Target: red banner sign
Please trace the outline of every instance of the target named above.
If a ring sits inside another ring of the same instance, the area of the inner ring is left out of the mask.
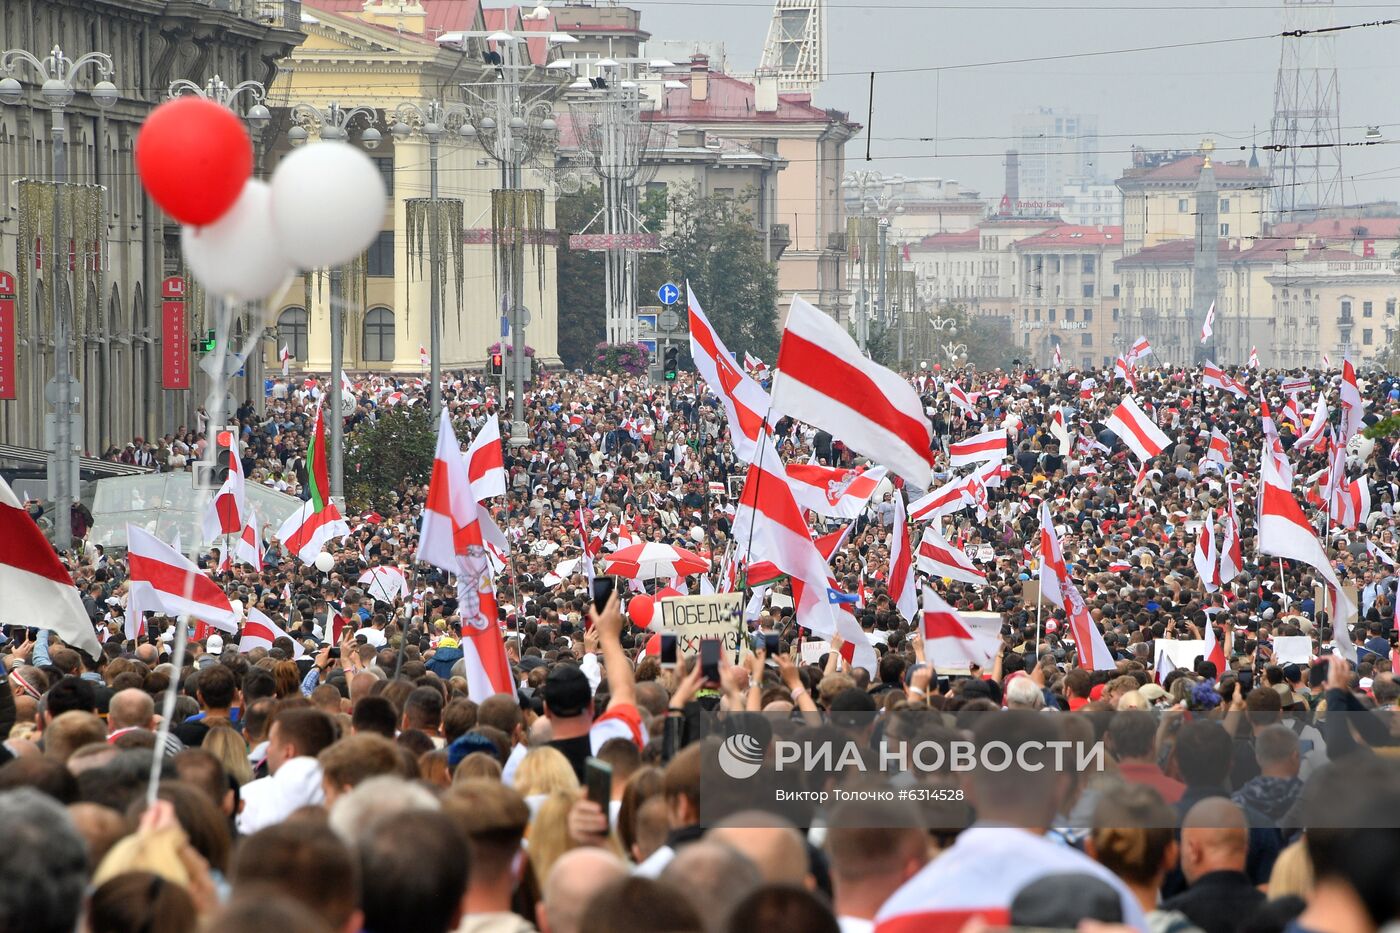
[[[162,306],[163,389],[172,390],[186,390],[190,388],[190,355],[189,332],[186,324],[185,309],[186,281],[181,277],[173,276],[162,281]]]
[[[16,291],[15,278],[10,272],[0,271],[0,400],[13,400],[17,398],[16,372],[16,335],[15,331]]]
[[[632,234],[571,234],[568,239],[568,249],[582,251],[634,250],[639,251],[658,251],[662,247],[659,234],[636,233]]]

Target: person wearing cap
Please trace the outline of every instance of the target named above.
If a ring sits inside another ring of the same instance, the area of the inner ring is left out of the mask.
[[[581,782],[585,779],[585,761],[610,739],[620,737],[629,739],[642,748],[646,743],[646,731],[635,703],[635,683],[632,668],[620,641],[623,622],[618,596],[614,591],[601,615],[590,607],[590,614],[597,631],[609,688],[609,699],[607,711],[595,718],[593,691],[587,676],[580,667],[569,663],[558,664],[547,674],[542,693],[545,715],[551,725],[551,745],[565,755]]]

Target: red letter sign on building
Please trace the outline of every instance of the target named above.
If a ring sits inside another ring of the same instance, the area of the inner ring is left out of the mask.
[[[0,271],[0,400],[16,400],[16,340],[15,329],[16,288],[14,276],[8,272]]]
[[[173,276],[165,279],[162,284],[162,306],[163,388],[170,390],[190,389],[190,357],[189,336],[185,318],[185,304],[186,284],[183,277]]]

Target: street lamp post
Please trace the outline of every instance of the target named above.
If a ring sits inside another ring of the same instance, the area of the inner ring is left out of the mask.
[[[343,500],[343,441],[344,413],[342,409],[342,389],[344,342],[342,298],[342,268],[337,265],[329,269],[329,287],[331,342],[331,369],[329,396],[329,406],[331,410],[329,470],[333,497]],[[370,150],[376,149],[381,141],[381,134],[374,126],[375,112],[371,107],[355,106],[347,109],[337,102],[332,102],[324,109],[300,101],[291,107],[294,124],[288,131],[288,138],[293,146],[303,145],[310,137],[309,127],[315,128],[321,140],[343,142],[349,141],[349,124],[358,116],[363,116],[369,124],[360,134],[361,145]]]
[[[214,102],[232,111],[239,97],[245,95],[252,101],[244,116],[252,131],[255,148],[261,149],[263,132],[271,121],[272,115],[264,103],[267,88],[256,80],[245,80],[230,87],[217,73],[202,86],[185,78],[172,81],[168,88],[168,97],[172,99],[189,94]],[[224,305],[222,296],[213,296],[216,336],[222,347],[217,358],[223,364],[220,373],[210,373],[218,382],[206,400],[206,408],[212,413],[220,402],[214,391],[218,386],[227,386],[233,376],[242,366],[242,348],[231,348],[232,330],[222,313]],[[255,390],[254,395],[258,399],[257,410],[261,413],[265,408],[262,380],[263,353],[260,336],[250,357],[247,381]],[[264,330],[260,301],[254,303],[253,316],[260,332]],[[217,446],[209,443],[206,447],[206,458],[212,464]],[[261,151],[255,153],[254,163],[255,173],[261,162]],[[223,412],[226,417],[233,412]]]
[[[534,67],[527,54],[526,36],[503,31],[487,33],[468,32],[445,35],[438,42],[457,42],[476,37],[495,44],[496,50],[488,53],[489,79],[461,86],[467,97],[467,120],[461,131],[462,138],[475,139],[488,156],[500,165],[502,190],[521,191],[523,166],[553,151],[557,143],[557,125],[549,98],[563,87],[559,81],[528,83],[527,76]],[[528,428],[524,421],[525,319],[523,293],[525,230],[511,231],[508,314],[511,326],[514,397],[512,413],[511,442],[515,447],[528,443]],[[563,41],[556,36],[545,36],[549,42]],[[537,33],[528,37],[541,38]]]
[[[54,196],[52,242],[48,251],[54,276],[51,284],[54,342],[54,390],[51,394],[55,421],[53,454],[48,463],[48,478],[55,510],[54,545],[62,552],[72,545],[70,512],[78,491],[72,483],[74,470],[73,401],[81,390],[70,370],[71,337],[58,274],[61,268],[62,198]],[[110,79],[115,73],[111,57],[105,53],[91,52],[71,61],[57,44],[43,60],[24,50],[12,49],[0,54],[0,69],[6,76],[0,80],[0,101],[15,106],[23,99],[23,87],[13,75],[15,65],[22,62],[41,81],[40,96],[51,110],[52,172],[55,188],[67,182],[65,109],[75,97],[77,77],[90,65],[103,77],[89,91],[94,103],[104,110],[115,105],[119,93]]]
[[[457,124],[459,137],[469,140],[476,134],[464,107],[446,105],[435,99],[421,105],[407,101],[396,108],[395,120],[390,129],[396,139],[405,140],[417,131],[427,140],[429,149],[429,193],[431,218],[429,226],[430,278],[430,396],[432,417],[435,424],[441,410],[441,302],[443,254],[439,224],[439,176],[438,171],[439,145],[448,128],[449,120]]]

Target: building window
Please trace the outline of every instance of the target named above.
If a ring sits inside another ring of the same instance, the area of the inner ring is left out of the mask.
[[[1116,307],[1111,309],[1111,318],[1113,322],[1118,322],[1120,319],[1120,309]]]
[[[1373,330],[1370,328],[1364,328],[1362,332],[1362,339],[1363,345],[1369,346],[1373,344]]]
[[[1041,314],[1040,309],[1036,308],[1038,309],[1034,309],[1034,320],[1038,323],[1041,319]]]
[[[1083,283],[1082,288],[1082,297],[1087,298],[1093,298],[1095,287],[1093,283]]]
[[[1057,316],[1056,309],[1050,308],[1048,311],[1048,322],[1054,322],[1057,320]]]
[[[1073,322],[1075,319],[1075,309],[1071,308],[1067,308],[1065,311],[1064,321],[1069,322]]]
[[[1220,226],[1220,237],[1228,237],[1230,232],[1228,223],[1221,223]]]
[[[1386,301],[1386,312],[1388,316],[1393,316],[1396,314],[1397,300],[1393,298]]]
[[[1370,301],[1363,301],[1362,314],[1363,318],[1369,318],[1373,317],[1373,303]]]
[[[1085,347],[1091,347],[1093,342],[1091,333],[1086,333],[1081,335],[1081,345]]]
[[[388,308],[378,307],[366,312],[363,325],[362,358],[368,362],[391,362],[395,356],[395,323],[393,314]]]
[[[387,195],[391,200],[394,192],[394,156],[381,156],[372,158],[380,174],[384,184]]]
[[[1184,198],[1178,200],[1178,213],[1187,213],[1189,210],[1189,200]]]
[[[1031,334],[1027,333],[1023,335],[1023,346],[1028,347],[1030,342],[1030,335]]]
[[[1082,263],[1082,272],[1086,274],[1094,273],[1095,269],[1095,258],[1092,256],[1084,256],[1081,261]]]
[[[394,230],[381,230],[374,241],[368,247],[366,255],[366,275],[374,277],[394,277]]]
[[[300,307],[291,307],[284,310],[278,317],[277,324],[279,347],[286,346],[290,351],[292,358],[300,362],[305,362],[308,357],[308,313]]]
[[[1219,211],[1224,214],[1230,210],[1230,200],[1227,198],[1222,198],[1219,202]]]
[[[1088,322],[1092,322],[1093,318],[1093,311],[1089,308],[1085,308],[1083,311],[1082,320],[1087,323]]]
[[[1352,315],[1352,303],[1348,300],[1343,300],[1340,304],[1340,309],[1341,317],[1344,321],[1350,319]]]
[[[1120,286],[1118,283],[1114,283],[1112,290],[1112,297],[1119,297],[1120,291]]]

